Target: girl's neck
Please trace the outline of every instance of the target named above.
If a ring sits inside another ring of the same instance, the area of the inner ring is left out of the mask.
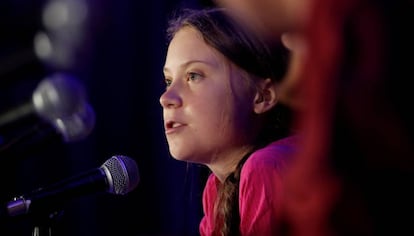
[[[219,180],[222,184],[229,175],[231,173],[235,170],[238,164],[242,158],[253,150],[253,146],[244,146],[234,150],[228,151],[224,153],[221,153],[214,157],[212,162],[208,163],[207,166],[214,174]]]

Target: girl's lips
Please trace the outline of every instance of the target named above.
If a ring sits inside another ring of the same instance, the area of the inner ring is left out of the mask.
[[[184,124],[177,122],[173,121],[170,121],[166,122],[165,126],[165,130],[166,134],[169,134],[175,132],[179,129],[183,127],[184,126],[185,126]]]

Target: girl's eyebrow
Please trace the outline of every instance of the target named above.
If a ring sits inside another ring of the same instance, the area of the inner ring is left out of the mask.
[[[192,60],[188,61],[180,65],[180,68],[184,68],[187,67],[192,64],[196,64],[198,63],[205,64],[211,66],[215,66],[218,64],[216,63],[211,61],[205,60]],[[171,70],[168,67],[164,66],[163,69],[164,74],[165,72],[169,72]]]

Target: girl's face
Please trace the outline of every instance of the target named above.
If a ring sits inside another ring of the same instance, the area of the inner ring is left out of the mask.
[[[191,27],[184,27],[177,32],[171,42],[168,49],[164,69],[164,74],[167,87],[165,92],[160,96],[160,102],[163,108],[163,113],[165,132],[171,154],[175,159],[205,164],[213,164],[217,158],[222,159],[223,155],[230,156],[249,143],[250,134],[249,134],[252,121],[254,91],[247,84],[247,80],[242,78],[240,71],[233,66],[223,55],[205,43],[200,33]]]

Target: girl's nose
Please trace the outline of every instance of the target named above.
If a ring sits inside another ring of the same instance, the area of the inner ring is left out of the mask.
[[[161,95],[159,100],[161,105],[164,109],[171,108],[176,108],[180,106],[181,106],[182,102],[181,98],[174,88],[170,86],[165,92]]]

